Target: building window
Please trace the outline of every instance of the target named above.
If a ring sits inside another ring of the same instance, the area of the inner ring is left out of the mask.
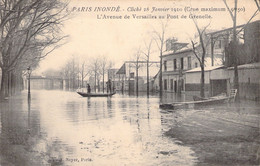
[[[167,79],[164,79],[164,90],[167,90]]]
[[[198,63],[196,61],[195,63],[195,68],[199,67],[198,66]]]
[[[164,71],[167,71],[167,61],[164,61]]]
[[[134,72],[133,72],[131,73],[130,74],[130,78],[134,78]]]
[[[182,71],[184,67],[184,61],[182,57],[181,59],[181,67]]]
[[[188,69],[191,69],[191,57],[188,57]]]
[[[178,60],[174,59],[174,65],[173,63],[174,67],[174,70],[178,69],[177,68],[177,61]]]
[[[184,89],[184,81],[185,80],[181,79],[181,88],[180,86],[182,92]]]

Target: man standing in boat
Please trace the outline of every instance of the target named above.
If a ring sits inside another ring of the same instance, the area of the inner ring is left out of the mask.
[[[89,84],[87,84],[87,93],[91,93],[91,89]]]
[[[109,79],[107,83],[108,91],[110,94],[111,92],[111,80]]]

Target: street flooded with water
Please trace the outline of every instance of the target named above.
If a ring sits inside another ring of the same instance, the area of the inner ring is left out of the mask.
[[[219,164],[218,160],[228,161],[221,164],[233,163],[257,164],[259,161],[258,157],[259,145],[259,115],[260,111],[259,104],[255,102],[248,102],[231,105],[225,104],[198,110],[182,110],[172,111],[159,109],[160,100],[158,96],[150,96],[148,99],[145,95],[140,97],[118,94],[112,97],[96,98],[83,98],[74,92],[58,91],[42,91],[31,91],[31,100],[28,101],[27,91],[0,103],[0,142],[1,148],[0,165],[119,165],[176,165]],[[241,160],[233,161],[238,153]]]

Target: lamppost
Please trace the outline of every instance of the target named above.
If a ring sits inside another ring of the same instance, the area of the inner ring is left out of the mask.
[[[28,98],[32,97],[30,95],[30,78],[32,70],[31,71],[30,65],[27,69],[28,75]]]

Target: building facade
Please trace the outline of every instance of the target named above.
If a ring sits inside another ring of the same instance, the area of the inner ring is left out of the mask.
[[[64,82],[62,78],[58,77],[51,77],[35,76],[31,76],[30,79],[30,88],[34,90],[63,90],[64,88]],[[28,87],[28,78],[27,76],[25,80],[24,78],[24,89],[27,89]]]
[[[167,53],[163,55],[162,60],[163,65],[162,72],[163,87],[163,91],[168,92],[180,92],[185,91],[185,73],[186,71],[199,66],[199,63],[192,51],[192,49],[183,49],[183,50],[175,52],[176,53]]]
[[[259,100],[260,74],[259,76],[260,63],[260,21],[256,21],[245,25],[241,25],[237,27],[238,35],[237,35],[239,40],[236,46],[232,45],[232,28],[229,28],[218,31],[213,32],[208,34],[211,39],[211,46],[210,44],[211,52],[211,58],[214,59],[217,57],[223,57],[223,66],[216,66],[213,60],[212,65],[213,65],[210,70],[205,70],[205,88],[206,92],[209,96],[213,96],[222,93],[229,93],[234,84],[234,64],[235,56],[237,59],[238,68],[239,88],[239,96],[243,98],[251,99],[255,100]],[[199,86],[200,84],[200,76],[201,72],[199,68],[198,70],[191,70],[186,72],[186,91],[200,90]],[[236,56],[232,54],[234,48]],[[207,66],[204,68],[207,69]]]
[[[233,86],[234,70],[232,67],[234,66],[234,57],[231,52],[234,47],[232,47],[232,28],[228,28],[222,30],[209,32],[203,37],[207,44],[206,46],[205,65],[205,92],[207,96],[213,96],[222,93],[228,93]],[[188,48],[188,45],[177,43],[173,46],[173,43],[168,41],[166,44],[166,52],[162,58],[162,84],[164,92],[171,92],[180,93],[185,91],[186,93],[193,92],[200,92],[201,72],[199,62],[193,53],[193,50]],[[239,67],[239,84],[241,93],[238,94],[242,97],[253,99],[259,99],[259,87],[260,81],[258,64],[260,59],[260,21],[257,21],[244,25],[237,26],[237,28],[239,43],[236,47],[236,55]],[[171,48],[176,48],[176,45],[181,49],[177,51]],[[157,83],[158,85],[158,77],[156,77]]]

